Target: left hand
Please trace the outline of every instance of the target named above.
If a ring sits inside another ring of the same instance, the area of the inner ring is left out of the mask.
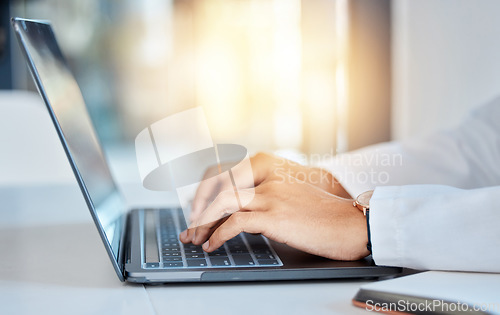
[[[366,247],[367,243],[367,232],[366,219],[361,211],[352,205],[352,200],[338,197],[308,183],[299,180],[284,173],[278,173],[269,177],[255,188],[255,194],[250,202],[241,210],[231,208],[230,193],[221,192],[214,201],[190,227],[180,235],[180,240],[184,243],[202,244],[205,251],[210,252],[222,246],[224,242],[243,232],[262,234],[270,239],[309,253],[337,260],[356,260],[367,256],[369,252]],[[244,197],[244,189],[239,196]]]

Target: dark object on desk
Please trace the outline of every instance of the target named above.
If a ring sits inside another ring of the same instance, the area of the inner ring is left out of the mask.
[[[389,280],[370,283],[362,286],[352,301],[354,305],[370,311],[377,311],[388,314],[402,313],[407,314],[500,314],[500,306],[498,302],[498,289],[500,285],[500,274],[430,271]]]
[[[60,50],[51,27],[48,23],[15,18],[12,22],[16,34],[38,89],[46,105],[66,154],[111,261],[120,280],[140,283],[244,281],[323,279],[385,276],[399,273],[401,268],[375,266],[371,259],[349,262],[335,261],[307,254],[268,240],[261,236],[241,235],[230,241],[218,253],[219,257],[201,251],[199,247],[179,244],[177,235],[181,231],[183,219],[178,209],[144,209],[130,210],[126,208],[113,180],[78,86]]]

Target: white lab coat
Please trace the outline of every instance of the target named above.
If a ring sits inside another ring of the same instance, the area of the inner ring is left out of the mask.
[[[320,166],[331,171],[353,198],[366,190],[375,189],[370,205],[370,226],[373,258],[378,265],[400,266],[418,269],[500,272],[500,97],[476,110],[458,126],[451,130],[439,132],[429,136],[405,142],[391,142],[372,146],[324,160]]]

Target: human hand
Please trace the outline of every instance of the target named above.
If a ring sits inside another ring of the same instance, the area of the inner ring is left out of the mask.
[[[245,182],[247,186],[238,188],[249,188],[257,186],[271,176],[276,175],[276,172],[284,173],[317,187],[331,194],[346,198],[352,198],[330,172],[319,168],[305,166],[295,162],[276,156],[264,153],[259,153],[250,158],[253,178],[247,178],[246,169],[236,167],[232,169],[233,176],[238,178],[240,183]],[[197,190],[193,200],[190,221],[193,222],[197,220],[201,214],[208,206],[222,191],[231,190],[233,189],[231,181],[220,178],[208,181],[206,179],[213,177],[220,173],[220,168],[216,165],[207,170]]]
[[[276,172],[262,181],[248,197],[253,197],[242,210],[230,205],[232,198],[231,194],[222,192],[217,197],[192,225],[189,229],[181,233],[180,240],[184,243],[202,244],[205,251],[210,252],[222,246],[224,242],[243,232],[254,233],[260,233],[273,240],[312,254],[339,260],[358,260],[370,254],[366,247],[368,239],[367,234],[366,219],[361,211],[352,205],[352,200],[341,198],[311,184],[281,172]],[[247,193],[241,189],[240,198],[247,198]]]

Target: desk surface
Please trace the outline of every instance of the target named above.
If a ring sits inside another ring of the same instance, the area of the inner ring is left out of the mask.
[[[0,314],[31,314],[36,313],[71,314],[152,314],[201,313],[234,314],[235,310],[240,314],[300,314],[309,313],[320,314],[351,313],[367,314],[361,309],[355,308],[350,302],[359,286],[367,282],[359,280],[218,284],[197,284],[145,286],[120,282],[116,276],[76,184],[72,185],[26,186],[0,186],[0,251],[2,255],[0,262]]]

